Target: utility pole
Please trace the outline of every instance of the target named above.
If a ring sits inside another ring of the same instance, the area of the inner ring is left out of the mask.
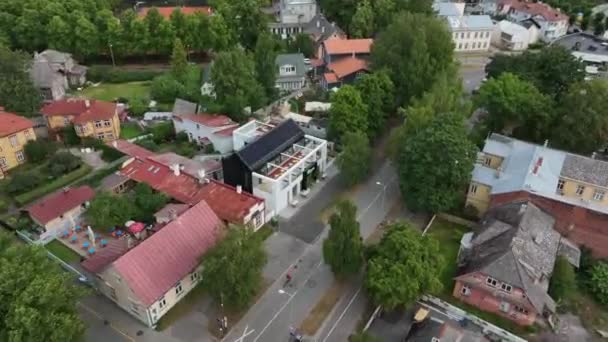
[[[115,62],[115,60],[113,50],[113,44],[111,43],[109,43],[109,47],[111,55],[112,63],[112,64],[114,68],[116,67]]]

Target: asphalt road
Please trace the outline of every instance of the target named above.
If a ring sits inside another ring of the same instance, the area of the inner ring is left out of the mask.
[[[463,86],[466,93],[470,94],[482,84],[483,80],[486,76],[484,69],[484,66],[472,66],[470,67],[464,67],[460,69],[460,73],[463,80]]]

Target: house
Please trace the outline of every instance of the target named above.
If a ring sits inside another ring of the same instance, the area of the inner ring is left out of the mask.
[[[326,90],[337,88],[345,84],[352,84],[362,76],[370,72],[367,61],[366,60],[354,57],[349,57],[347,58],[339,59],[338,61],[331,63],[326,66],[326,72],[324,73],[320,84]]]
[[[555,227],[559,232],[578,245],[584,245],[592,249],[595,255],[602,257],[608,256],[608,235],[604,228],[608,221],[608,162],[553,149],[546,145],[538,145],[522,141],[494,133],[487,138],[483,149],[479,154],[473,172],[466,199],[466,205],[482,214],[493,207],[510,202],[528,200],[555,217],[557,223]]]
[[[459,256],[461,266],[452,295],[466,303],[513,321],[519,325],[528,326],[544,318],[552,319],[557,306],[547,292],[557,256],[563,256],[577,268],[579,264],[580,252],[574,244],[561,236],[554,228],[555,218],[529,201],[518,201],[491,208],[484,217],[481,228],[474,233],[465,234],[462,241]]]
[[[304,25],[310,22],[317,13],[317,7],[316,0],[280,0],[278,6],[278,11],[275,22],[269,23],[269,28],[272,33],[280,36],[285,39],[303,32]]]
[[[512,22],[506,20],[502,20],[496,25],[495,30],[492,35],[492,43],[496,46],[506,50],[517,51],[527,50],[529,44],[534,43],[533,38],[528,28],[520,24]],[[535,28],[536,26],[532,25],[531,27]]]
[[[48,103],[42,107],[41,112],[46,118],[50,134],[60,139],[63,129],[67,126],[73,124],[77,135],[82,138],[88,137],[100,139],[104,141],[111,141],[119,138],[120,134],[120,122],[119,115],[124,109],[115,103],[91,99],[68,98],[68,99],[59,100]]]
[[[327,40],[338,39],[347,39],[345,32],[337,26],[335,22],[329,22],[325,16],[321,13],[317,13],[303,28],[303,33],[308,34],[314,42],[315,51],[317,51],[317,56],[321,56],[321,44]]]
[[[482,15],[489,15],[493,16],[496,15],[497,11],[498,0],[471,0],[467,2],[467,9],[465,9],[468,13]]]
[[[174,220],[191,207],[186,204],[173,203],[169,203],[154,214],[155,219],[158,224],[166,224]]]
[[[327,65],[345,58],[353,58],[367,59],[371,52],[371,47],[373,43],[373,39],[331,39],[325,41],[322,43],[319,58],[322,59],[324,64]]]
[[[534,2],[526,0],[500,0],[498,4],[498,14],[502,14],[507,15],[509,20],[517,22],[532,18],[541,26],[540,31],[540,39],[546,42],[550,42],[558,38],[567,34],[569,23],[569,16],[558,9],[554,9],[548,4],[541,2]]]
[[[215,115],[202,113],[200,114],[182,114],[173,116],[173,121],[176,133],[184,132],[188,135],[189,141],[193,142],[200,146],[204,146],[211,145],[214,150],[222,154],[233,152],[232,139],[232,134],[235,129],[238,128],[238,124],[225,115]]]
[[[211,79],[211,74],[214,62],[213,61],[209,63],[203,68],[201,80],[202,84],[201,85],[201,95],[206,96],[208,96],[214,99],[216,98],[216,95],[214,90],[214,86]]]
[[[564,36],[553,41],[551,44],[561,46],[571,51],[572,55],[583,61],[586,65],[599,66],[608,65],[608,51],[603,44],[607,41],[588,33],[582,32],[580,33],[575,33]]]
[[[494,25],[491,19],[488,15],[464,15],[465,3],[440,2],[432,5],[439,16],[445,19],[452,34],[455,50],[464,52],[473,51],[488,51],[490,46],[491,38],[491,34],[494,29]]]
[[[275,87],[281,91],[290,92],[302,89],[306,83],[306,79],[307,67],[305,63],[305,59],[303,53],[296,53],[292,54],[278,54],[275,60],[276,70],[276,76]]]
[[[4,178],[6,172],[11,169],[25,162],[26,156],[24,152],[24,146],[31,140],[36,140],[36,136],[33,127],[33,122],[25,118],[15,114],[4,111],[3,107],[0,107],[0,179]]]
[[[200,258],[222,239],[224,229],[221,221],[205,201],[201,201],[167,224],[161,229],[129,249],[125,250],[100,249],[97,253],[82,263],[84,269],[96,275],[94,279],[98,290],[113,301],[120,307],[149,327],[155,326],[160,318],[189,293],[197,285],[201,278]]]
[[[234,131],[234,147],[236,152],[230,156],[222,159],[225,182],[265,200],[268,218],[274,216],[289,205],[295,206],[298,202],[298,196],[305,196],[316,180],[324,174],[327,164],[327,141],[307,135],[303,131],[293,120],[287,120],[276,126],[258,121],[253,120]]]
[[[43,231],[38,240],[45,243],[55,238],[62,231],[71,229],[77,224],[81,222],[81,219],[89,203],[95,196],[94,190],[88,186],[82,186],[75,188],[65,188],[44,197],[30,205],[24,209],[35,223],[41,227]]]
[[[30,74],[34,85],[41,90],[44,100],[50,101],[62,99],[69,87],[79,87],[85,84],[87,69],[86,67],[78,64],[73,58],[71,54],[49,49],[39,53],[35,53]]]
[[[202,13],[208,15],[212,15],[213,11],[211,7],[207,6],[181,6],[179,7],[143,7],[139,9],[138,14],[138,18],[145,18],[150,10],[150,9],[155,8],[157,9],[159,13],[164,19],[169,20],[172,14],[175,10],[179,10],[185,15],[191,15],[197,13]]]

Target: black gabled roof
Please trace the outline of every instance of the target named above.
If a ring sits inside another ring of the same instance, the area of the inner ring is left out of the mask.
[[[305,134],[301,128],[291,119],[281,123],[269,132],[237,152],[237,154],[241,160],[247,167],[250,171],[254,171],[260,168],[266,163],[273,159],[290,146],[303,138]]]

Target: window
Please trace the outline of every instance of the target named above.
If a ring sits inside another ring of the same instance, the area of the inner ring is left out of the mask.
[[[199,280],[199,273],[197,272],[193,272],[190,276],[191,282],[195,283],[196,282]]]
[[[111,122],[108,120],[104,120],[103,124],[104,124],[105,127],[111,127]]]
[[[24,151],[18,151],[15,153],[17,161],[21,163],[25,161],[25,156],[23,152]]]
[[[9,140],[12,147],[15,147],[19,145],[19,143],[16,135],[13,135],[9,137]]]
[[[179,281],[175,287],[175,291],[177,295],[181,295],[179,294],[183,293],[183,286],[182,288],[181,281],[180,283]]]
[[[469,193],[471,194],[475,194],[477,190],[477,184],[475,184],[471,183],[469,189]]]
[[[517,305],[515,305],[514,308],[517,312],[528,315],[528,310],[527,310],[524,308]]]
[[[159,308],[162,309],[166,306],[166,301],[164,297],[162,297],[159,301]]]
[[[557,184],[557,193],[561,195],[563,194],[564,184],[565,186],[565,181],[560,179]]]
[[[468,43],[465,43],[464,49],[467,50],[468,48]]]
[[[594,192],[593,199],[596,201],[603,201],[605,195],[605,191],[597,189]]]
[[[196,124],[197,131],[198,130],[200,129],[200,125],[198,124]]]
[[[463,31],[461,34],[461,39],[464,39],[465,37],[465,35]]]
[[[0,157],[0,168],[4,169],[5,168],[8,166],[7,161],[5,157]]]
[[[459,43],[458,46],[458,50],[461,50],[462,48],[462,43]]]
[[[489,166],[491,165],[492,159],[492,158],[488,156],[489,157],[485,157],[484,160],[484,165]]]
[[[478,32],[475,32],[474,34],[474,38],[478,38]]]
[[[490,32],[488,30],[485,35],[486,39],[487,38],[490,36]],[[488,43],[484,44],[485,45]]]
[[[508,284],[504,283],[501,284],[501,289],[507,292],[511,292],[512,290],[512,286]]]
[[[585,188],[585,186],[579,184],[578,186],[577,184],[576,191],[576,195],[581,196],[583,195]]]
[[[491,277],[487,277],[486,282],[486,284],[491,286],[496,287],[497,285],[497,280]]]
[[[470,288],[467,286],[463,286],[461,289],[461,294],[465,296],[469,296],[471,292]]]
[[[507,302],[501,302],[500,305],[500,310],[504,312],[509,312],[510,304]]]
[[[29,137],[30,135],[30,130],[28,129],[27,128],[24,132],[25,137]]]
[[[466,37],[468,40],[470,37],[470,32],[467,32]]]
[[[98,128],[102,128],[102,122],[100,121],[95,121],[95,127]]]
[[[97,135],[98,139],[104,139],[105,136],[104,133],[98,133]]]

